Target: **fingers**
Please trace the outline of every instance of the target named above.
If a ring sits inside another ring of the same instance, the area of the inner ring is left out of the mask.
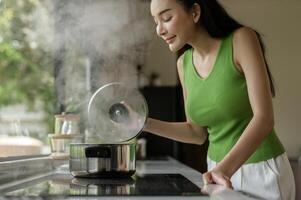
[[[229,178],[223,175],[213,173],[212,176],[213,181],[218,184],[221,185],[228,187],[226,188],[231,188],[232,190],[232,184]]]
[[[216,184],[222,185],[229,188],[233,189],[232,184],[229,178],[223,175],[219,174],[212,173],[212,176],[211,174],[213,181],[213,182],[218,183]]]
[[[133,111],[132,107],[126,102],[124,101],[119,102],[122,104],[131,112]]]
[[[203,174],[203,177],[204,185],[216,183],[217,184],[222,185],[231,189],[233,189],[232,184],[229,178],[223,175],[224,174],[217,173],[210,171],[211,172],[207,172]]]
[[[213,183],[212,176],[211,177],[211,172],[206,172],[208,173],[204,173],[203,176],[203,180],[205,185],[208,184],[209,184]]]

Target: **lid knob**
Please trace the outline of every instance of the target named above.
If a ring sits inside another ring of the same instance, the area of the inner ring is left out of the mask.
[[[129,112],[125,105],[122,103],[117,103],[113,104],[110,108],[109,111],[110,118],[114,121],[118,123],[124,123],[128,121],[129,119]]]

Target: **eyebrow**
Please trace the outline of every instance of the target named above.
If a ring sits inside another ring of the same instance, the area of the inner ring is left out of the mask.
[[[168,9],[165,9],[159,12],[158,16],[159,14],[159,16],[168,11],[173,10],[170,8],[166,8]],[[153,17],[154,17],[154,16],[153,15]]]
[[[158,13],[160,14],[157,15],[161,15],[166,12],[172,10],[169,8],[167,9],[165,9]]]

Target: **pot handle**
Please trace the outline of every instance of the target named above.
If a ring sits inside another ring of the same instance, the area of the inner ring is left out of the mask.
[[[86,147],[85,150],[85,154],[86,158],[111,158],[111,149],[110,147],[96,146],[89,146],[91,147]]]

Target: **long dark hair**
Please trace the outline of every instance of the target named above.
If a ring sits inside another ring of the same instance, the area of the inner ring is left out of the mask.
[[[225,37],[237,29],[244,26],[238,22],[230,16],[222,6],[215,0],[177,0],[187,11],[191,10],[191,9],[195,3],[199,4],[201,8],[201,19],[200,21],[207,31],[211,37],[216,38],[223,38]],[[273,97],[275,97],[275,90],[273,78],[266,60],[265,53],[265,47],[260,34],[255,30],[254,30],[259,40],[262,51],[264,56],[264,60],[266,67],[270,83],[270,87],[271,91]],[[191,45],[186,45],[178,51],[178,55],[181,55],[187,49],[191,48]]]

